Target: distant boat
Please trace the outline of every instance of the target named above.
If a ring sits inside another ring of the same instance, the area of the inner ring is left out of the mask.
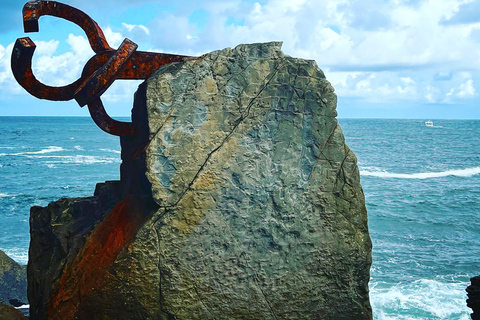
[[[425,122],[425,125],[428,127],[433,127],[433,121],[429,120]]]

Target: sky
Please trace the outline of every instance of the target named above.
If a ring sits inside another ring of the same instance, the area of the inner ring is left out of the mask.
[[[335,89],[338,99],[337,110],[340,118],[476,119],[480,118],[480,0],[328,0],[162,0],[65,0],[64,2],[85,12],[97,22],[105,34],[110,46],[116,48],[126,37],[138,44],[138,50],[196,56],[244,43],[283,41],[283,53],[294,57],[315,60]],[[17,84],[11,72],[10,61],[13,44],[17,38],[28,36],[38,45],[33,60],[33,72],[41,82],[53,86],[66,85],[78,79],[85,63],[94,54],[82,29],[72,23],[62,19],[46,16],[39,18],[40,32],[24,34],[21,11],[25,1],[13,0],[0,0],[0,115],[88,116],[88,109],[79,107],[74,100],[63,102],[41,100],[31,96]],[[141,81],[117,80],[102,97],[106,109],[111,116],[129,116],[132,105],[134,92]]]

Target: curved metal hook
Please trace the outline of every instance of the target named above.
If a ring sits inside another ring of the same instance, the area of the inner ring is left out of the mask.
[[[104,131],[111,134],[119,136],[136,136],[139,130],[130,122],[123,122],[112,119],[106,112],[102,103],[100,97],[116,79],[118,73],[122,71],[130,58],[137,48],[137,44],[126,38],[115,53],[102,67],[98,69],[87,79],[83,82],[75,93],[74,97],[81,107],[87,104],[91,116],[95,123]]]
[[[46,85],[37,80],[33,73],[31,66],[32,62],[32,58],[36,47],[35,43],[30,38],[26,37],[17,39],[14,47],[11,59],[11,66],[13,74],[18,83],[28,92],[37,98],[58,101],[65,101],[73,99],[74,94],[79,85],[84,81],[85,76],[83,76],[74,82],[68,85],[60,87],[54,87]]]
[[[74,23],[81,27],[85,32],[92,48],[95,53],[102,53],[114,51],[108,44],[102,31],[95,21],[85,13],[68,5],[53,1],[48,1],[34,0],[26,3],[23,8],[23,19],[25,32],[39,32],[39,26],[38,21],[41,16],[49,15],[65,19]],[[14,47],[11,62],[12,70],[15,78],[20,85],[31,94],[37,98],[58,101],[64,101],[73,99],[75,92],[88,75],[83,74],[79,79],[68,85],[59,87],[55,87],[46,85],[37,80],[32,71],[32,60],[36,45],[29,37],[17,39]]]
[[[124,122],[112,119],[107,113],[100,98],[96,97],[88,102],[88,109],[92,118],[97,126],[104,131],[110,134],[121,136],[138,136],[138,128],[130,122]]]
[[[95,53],[97,53],[109,50],[113,50],[109,45],[102,31],[96,22],[89,16],[83,12],[75,8],[65,4],[54,1],[49,1],[33,0],[35,1],[30,1],[25,4],[22,11],[23,12],[24,32],[39,32],[39,26],[38,21],[41,16],[48,15],[65,19],[76,24],[83,29],[86,34],[92,48]]]
[[[137,45],[126,38],[117,51],[111,48],[108,44],[102,31],[95,21],[86,14],[76,8],[54,1],[33,0],[26,3],[23,9],[24,32],[38,32],[39,28],[38,19],[45,14],[65,19],[78,25],[84,30],[91,46],[96,55],[87,62],[79,79],[66,86],[54,87],[46,85],[37,80],[33,74],[32,67],[32,60],[36,45],[29,37],[17,39],[12,55],[11,62],[12,71],[16,80],[24,89],[37,98],[58,101],[65,101],[75,98],[81,107],[88,104],[90,114],[97,125],[103,130],[111,134],[122,136],[129,136],[136,135],[138,131],[133,123],[117,121],[109,117],[102,104],[100,97],[116,79],[145,79],[161,66],[171,63],[184,61],[193,58],[185,56],[158,53],[142,52],[136,52]]]
[[[85,80],[82,83],[76,91],[74,97],[81,107],[85,106],[89,101],[95,97],[100,97],[116,79],[118,74],[124,69],[129,59],[134,53],[138,46],[132,41],[128,39],[124,39],[124,40],[116,51],[102,67],[98,69]]]

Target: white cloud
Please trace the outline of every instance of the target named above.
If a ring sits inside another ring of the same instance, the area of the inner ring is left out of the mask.
[[[124,23],[122,23],[122,26],[126,28],[129,32],[131,32],[135,30],[139,30],[143,31],[146,35],[150,35],[150,31],[146,26],[142,25],[135,25]]]
[[[6,48],[1,45],[0,46],[0,85],[5,86],[3,85],[8,85],[8,82],[15,81],[12,73],[10,67],[11,69],[10,64],[11,54],[13,47],[14,43],[10,43]]]
[[[53,40],[46,42],[39,41],[37,44],[38,49],[33,58],[32,68],[35,76],[41,82],[47,85],[56,86],[63,86],[71,83],[79,78],[86,62],[93,54],[88,41],[84,36],[75,36],[70,33],[66,41],[71,50],[59,55],[54,55],[59,43]]]
[[[122,101],[129,101],[130,106],[133,107],[133,96],[139,85],[143,81],[139,80],[116,80],[111,86],[102,96],[102,101],[103,99],[106,109],[109,104],[113,114],[115,114],[115,109],[114,104]]]
[[[72,34],[69,34],[68,38],[66,41],[70,46],[73,51],[74,54],[78,55],[78,57],[82,60],[84,60],[94,55],[94,53],[90,46],[89,42],[88,41],[83,35],[81,36],[76,36]]]
[[[261,15],[262,13],[262,5],[261,7],[260,3],[256,2],[254,5],[253,9],[251,13],[254,15]]]
[[[112,48],[116,49],[122,42],[125,38],[123,37],[121,33],[115,32],[112,30],[110,26],[105,27],[107,28],[103,28],[103,32],[107,41]]]
[[[340,39],[340,35],[336,33],[336,32],[329,28],[321,28],[318,32],[318,37],[323,40],[319,41],[319,45],[320,49],[325,50],[329,48],[334,44]]]
[[[416,84],[414,80],[412,78],[408,77],[401,77],[400,80],[403,84],[403,86],[401,85],[397,85],[396,89],[398,92],[400,94],[405,96],[410,95],[415,95],[416,93]]]
[[[420,1],[342,0],[321,1],[305,0],[268,0],[259,2],[239,0],[207,0],[200,2],[181,0],[175,2],[175,10],[161,8],[154,19],[137,24],[130,24],[128,20],[102,28],[110,45],[116,49],[126,36],[144,48],[159,48],[155,51],[195,55],[244,43],[283,41],[283,51],[291,56],[316,60],[334,86],[339,96],[352,97],[373,102],[454,103],[477,98],[475,85],[480,77],[480,23],[445,23],[456,16],[464,0],[424,0]],[[69,83],[77,78],[86,60],[93,54],[84,36],[72,36],[66,41],[71,47],[66,53],[54,55],[60,45],[55,41],[39,42],[34,58],[34,72],[47,84]],[[0,47],[0,83],[3,89],[9,81],[13,81],[9,69],[10,50],[5,42]],[[117,103],[133,92],[127,80],[117,87],[109,89],[105,95],[106,102]],[[208,19],[200,26],[190,19],[192,12],[199,9],[204,10]],[[149,4],[140,0],[136,5],[140,3],[148,10]]]
[[[410,77],[395,77],[394,72],[384,72],[380,73],[370,72],[326,72],[327,79],[329,79],[336,90],[337,95],[345,97],[353,97],[367,99],[373,102],[389,102],[396,101],[401,99],[406,100],[411,100],[418,98],[416,82]]]
[[[38,41],[35,43],[36,45],[35,55],[42,55],[51,56],[57,49],[59,45],[59,41],[53,40],[51,40],[47,42],[45,41]]]
[[[432,86],[428,85],[426,89],[425,99],[429,102],[432,103],[437,103],[441,94],[439,88]]]
[[[475,92],[475,89],[473,85],[473,81],[474,80],[470,79],[460,85],[459,88],[459,92],[456,94],[457,96],[462,98],[474,96]]]

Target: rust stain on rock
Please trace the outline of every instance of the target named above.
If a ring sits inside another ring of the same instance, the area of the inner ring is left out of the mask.
[[[148,218],[138,204],[137,200],[132,195],[116,204],[112,210],[107,216],[95,229],[89,237],[83,249],[70,265],[66,267],[51,297],[47,313],[49,319],[73,319],[81,304],[94,290],[103,286],[106,272],[114,263],[120,252],[131,244],[139,229],[147,222]]]

